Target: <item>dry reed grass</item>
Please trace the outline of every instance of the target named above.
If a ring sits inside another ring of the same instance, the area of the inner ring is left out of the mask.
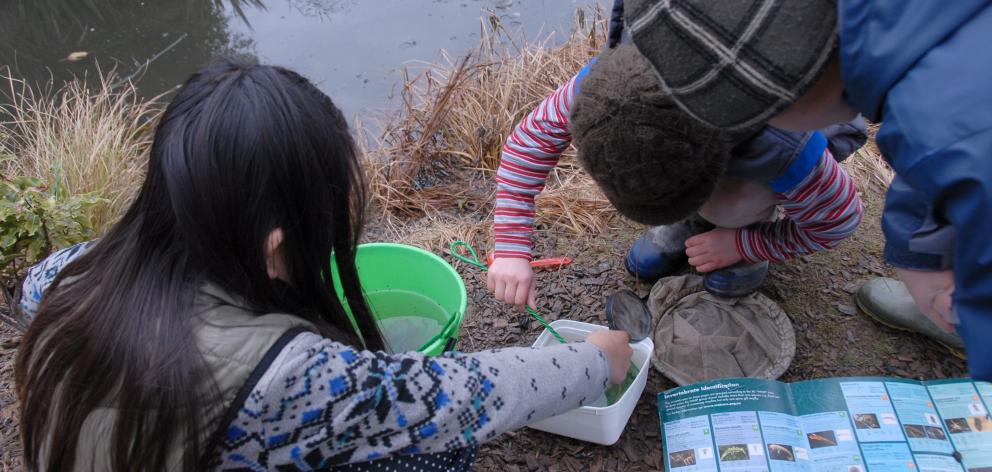
[[[150,129],[161,109],[158,100],[140,100],[131,84],[116,82],[115,73],[101,74],[95,78],[72,81],[57,89],[37,91],[22,81],[1,73],[6,96],[0,104],[0,152],[13,154],[17,159],[4,164],[3,173],[33,176],[43,180],[57,197],[90,193],[94,193],[106,200],[90,210],[93,223],[98,232],[114,223],[129,204],[143,179],[145,153],[151,141]]]
[[[869,124],[869,140],[867,144],[857,151],[843,163],[860,191],[864,200],[868,203],[882,202],[885,193],[894,176],[894,172],[888,164],[884,161],[875,141],[874,137],[878,129],[879,124]]]
[[[480,242],[485,238],[490,226],[490,222],[484,219],[434,214],[398,224],[387,223],[380,226],[380,233],[376,235],[378,239],[419,247],[438,254],[448,253],[451,242],[460,240],[474,244]],[[479,256],[484,257],[481,252]]]
[[[516,124],[553,90],[569,79],[603,47],[605,36],[605,21],[600,9],[578,9],[573,32],[561,46],[552,46],[553,35],[533,44],[511,36],[494,13],[481,18],[481,43],[457,61],[443,52],[441,61],[422,65],[422,71],[416,74],[405,69],[401,111],[383,129],[377,148],[366,153],[366,167],[375,205],[389,218],[396,216],[419,218],[425,215],[451,221],[444,211],[457,209],[460,214],[489,207],[495,187],[492,177],[498,165],[502,145]],[[574,231],[601,230],[614,213],[606,200],[572,161],[573,154],[568,153],[549,181],[547,190],[539,199],[538,219],[544,223],[564,226]]]

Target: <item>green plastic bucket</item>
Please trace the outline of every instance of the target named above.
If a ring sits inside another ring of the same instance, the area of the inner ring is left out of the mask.
[[[463,281],[455,269],[439,256],[419,248],[395,243],[369,243],[358,246],[356,263],[360,281],[373,316],[379,324],[389,350],[393,352],[417,351],[431,355],[437,355],[454,347],[467,307],[467,294]],[[335,267],[333,277],[338,293],[343,294]],[[351,316],[350,309],[342,296],[342,301]],[[352,317],[352,326],[358,327]]]

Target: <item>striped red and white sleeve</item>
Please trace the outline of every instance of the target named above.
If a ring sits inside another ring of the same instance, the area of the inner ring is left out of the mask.
[[[862,220],[863,208],[859,194],[851,178],[843,167],[839,165],[827,149],[824,142],[823,149],[818,152],[819,159],[809,159],[809,170],[798,184],[784,191],[775,190],[787,217],[775,222],[754,224],[738,230],[737,236],[738,252],[748,262],[766,261],[778,262],[818,251],[824,251],[834,247],[844,239],[852,235]]]
[[[535,213],[535,197],[544,189],[547,176],[557,165],[559,157],[571,143],[572,137],[568,129],[569,113],[581,73],[564,84],[547,97],[518,124],[507,140],[502,150],[500,165],[496,177],[497,187],[494,224],[495,242],[494,258],[518,258],[531,259],[532,236]]]

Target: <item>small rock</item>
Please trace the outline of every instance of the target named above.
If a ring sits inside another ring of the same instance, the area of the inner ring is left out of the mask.
[[[857,314],[857,309],[850,305],[840,303],[836,304],[836,309],[841,313],[845,315],[852,316]]]

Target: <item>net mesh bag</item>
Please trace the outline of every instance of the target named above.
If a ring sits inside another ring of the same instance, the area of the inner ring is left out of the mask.
[[[652,361],[655,368],[667,377],[681,385],[728,377],[745,377],[775,379],[782,375],[788,367],[795,353],[795,336],[791,322],[783,310],[770,299],[759,293],[740,298],[725,298],[710,294],[703,287],[703,278],[697,274],[662,278],[653,287],[648,300],[648,306],[652,315],[654,350]]]

